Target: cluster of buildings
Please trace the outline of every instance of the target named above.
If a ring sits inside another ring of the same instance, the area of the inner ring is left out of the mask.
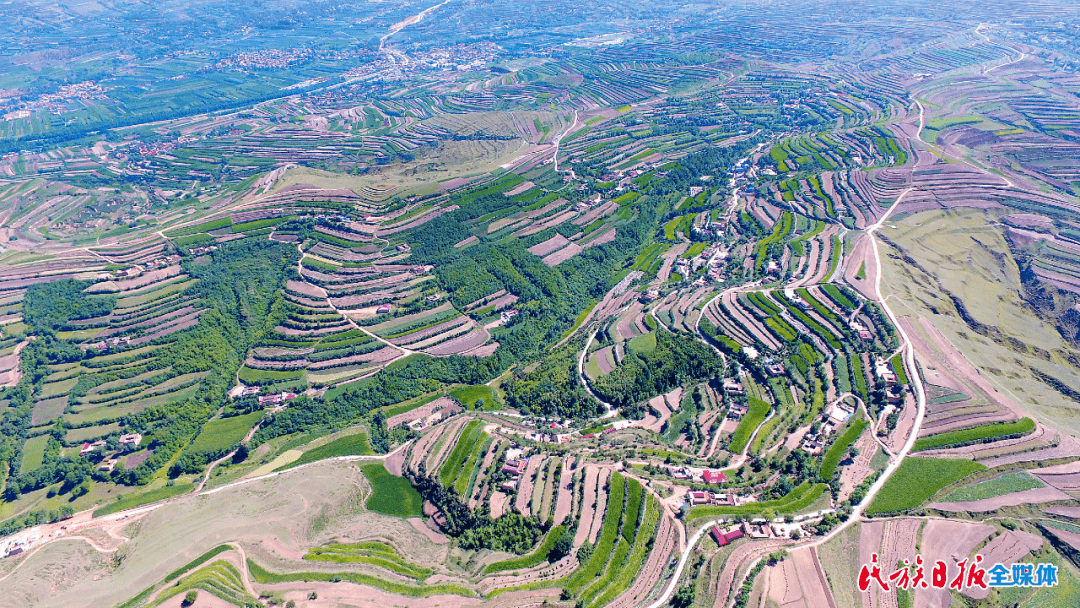
[[[734,378],[724,378],[722,382],[722,387],[725,392],[730,395],[744,395],[744,388],[741,382]]]
[[[296,398],[297,394],[289,392],[283,391],[279,393],[259,396],[261,392],[261,387],[256,385],[251,386],[246,386],[240,391],[239,396],[243,397],[250,396],[258,396],[258,404],[261,406],[281,404]]]
[[[99,276],[99,280],[108,280],[116,278],[130,278],[138,276],[145,271],[150,271],[179,263],[181,259],[180,255],[174,254],[157,258],[144,263],[136,264],[127,268],[115,270]]]
[[[508,492],[516,491],[519,482],[527,467],[528,460],[523,457],[523,450],[517,446],[513,446],[505,451],[505,460],[501,470],[512,478],[501,484],[501,489]]]
[[[738,496],[732,492],[691,491],[686,494],[686,500],[689,505],[694,506],[706,505],[721,506],[735,506],[740,504]]]
[[[126,346],[130,344],[131,338],[127,336],[114,336],[104,340],[99,341],[91,345],[83,345],[83,350],[95,349],[99,351],[104,351],[122,346]]]
[[[120,452],[106,456],[101,462],[98,467],[99,470],[105,472],[112,472],[119,461],[119,453],[131,451],[138,447],[142,440],[142,435],[137,433],[123,435],[119,438]],[[84,443],[80,450],[79,457],[85,457],[98,451],[105,452],[108,443],[104,440]]]
[[[727,223],[727,219],[722,217],[714,220],[710,214],[700,226],[694,226],[691,231],[697,236],[707,238],[715,237],[718,238],[723,236],[726,229]]]
[[[726,532],[718,526],[713,526],[710,531],[710,534],[717,543],[721,547],[737,539],[742,537],[744,533],[740,526],[737,525],[732,527]]]
[[[269,49],[236,53],[218,61],[211,69],[241,71],[259,69],[277,69],[286,68],[302,62],[317,60],[325,61],[370,60],[373,56],[372,52],[366,49],[360,48],[340,50],[309,48],[295,48],[293,49]],[[288,88],[301,88],[308,85],[308,81],[292,85]],[[323,81],[319,79],[311,79],[317,82]]]
[[[420,51],[405,52],[398,50],[382,54],[376,59],[365,63],[344,73],[343,77],[350,80],[371,81],[391,81],[404,79],[423,72],[434,71],[455,71],[485,70],[487,65],[502,51],[501,47],[489,41],[483,41],[471,44],[462,44]]]
[[[334,223],[341,224],[349,224],[353,221],[351,217],[339,214],[330,215],[326,214],[314,215],[316,222]],[[364,217],[365,219],[374,217],[369,215]]]
[[[258,397],[258,402],[260,406],[282,404],[297,397],[296,393],[287,392],[283,392],[275,394],[262,396]]]
[[[801,536],[809,535],[809,531],[804,528],[805,524],[820,520],[822,514],[834,512],[830,509],[820,512],[797,517],[791,522],[786,522],[781,519],[770,521],[760,518],[747,522],[731,525],[725,529],[714,525],[710,530],[711,537],[722,547],[739,538],[745,537],[756,540],[775,538],[779,539],[788,538],[793,538],[796,532]]]
[[[414,431],[418,432],[439,422],[443,419],[443,412],[439,411],[436,411],[425,417],[418,418],[408,422],[407,426]]]
[[[150,157],[169,153],[181,146],[199,141],[201,137],[190,136],[181,136],[174,140],[165,140],[149,143],[139,142],[135,144],[135,150],[144,157]]]
[[[723,472],[694,467],[684,466],[682,467],[673,467],[669,469],[669,474],[676,479],[712,485],[719,485],[728,481],[726,476]]]
[[[68,102],[75,100],[99,100],[107,98],[107,89],[92,81],[84,81],[84,82],[60,86],[56,93],[43,94],[31,101],[22,102],[18,108],[4,113],[4,120],[8,121],[28,118],[36,111],[43,110],[59,114],[68,109]]]
[[[801,448],[806,451],[815,455],[820,453],[828,443],[828,439],[835,434],[842,425],[854,415],[854,411],[846,409],[840,403],[836,403],[829,411],[826,418],[819,431],[815,434],[808,433],[804,436]]]
[[[40,528],[36,527],[28,530],[22,533],[0,541],[0,554],[4,557],[11,557],[19,555],[27,551],[31,548],[40,540],[41,536]]]
[[[704,267],[706,271],[704,275],[695,280],[695,285],[703,285],[709,282],[718,282],[723,280],[722,269],[728,253],[718,244],[713,244],[700,253],[689,259],[681,258],[676,261],[675,269],[683,276],[689,276],[696,273]]]
[[[873,336],[867,327],[861,323],[855,320],[854,320],[849,323],[850,328],[863,340],[872,340]]]

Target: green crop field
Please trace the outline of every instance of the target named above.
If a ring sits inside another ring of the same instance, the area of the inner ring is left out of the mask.
[[[919,451],[951,446],[955,446],[974,443],[989,439],[996,439],[1014,435],[1021,435],[1029,433],[1035,430],[1034,420],[1026,418],[1010,423],[982,425],[970,428],[957,430],[921,438],[916,441],[912,451]]]
[[[631,546],[624,538],[620,538],[617,543],[615,550],[608,561],[602,575],[593,582],[582,594],[580,601],[587,606],[591,606],[596,597],[605,589],[612,584],[619,573],[622,567],[626,562]]]
[[[836,285],[830,284],[826,284],[821,287],[837,304],[849,310],[853,310],[855,308],[855,304],[848,298],[844,294]]]
[[[275,470],[278,471],[329,458],[354,455],[369,455],[373,453],[368,442],[367,435],[363,433],[356,433],[335,440],[321,446],[306,451],[296,460]]]
[[[476,435],[480,433],[478,429],[482,423],[477,420],[472,420],[463,427],[455,445],[439,472],[439,478],[443,485],[449,487],[458,476],[466,459],[473,449]]]
[[[891,366],[897,378],[897,383],[905,385],[909,383],[909,381],[903,363],[901,354],[896,354],[890,361]]]
[[[152,503],[185,493],[194,488],[194,484],[185,483],[172,486],[166,486],[129,496],[123,497],[95,510],[93,516],[98,517]]]
[[[321,581],[325,582],[346,580],[357,584],[369,586],[386,592],[413,597],[424,597],[443,594],[452,594],[470,597],[476,595],[460,585],[451,583],[430,585],[411,585],[382,579],[374,576],[347,571],[341,572],[299,572],[277,573],[267,570],[249,558],[247,562],[250,575],[260,584],[273,584],[298,581]]]
[[[651,546],[659,517],[659,510],[656,503],[656,499],[650,496],[645,504],[645,511],[644,522],[637,532],[632,551],[623,564],[620,565],[619,574],[607,588],[605,592],[593,601],[592,606],[605,606],[620,593],[631,585],[634,578],[639,575],[642,564],[646,556],[646,552]]]
[[[779,514],[795,513],[808,507],[816,501],[829,489],[825,483],[812,484],[808,482],[804,482],[786,495],[778,499],[757,502],[736,506],[698,506],[693,508],[687,518],[690,522],[697,520],[725,515],[744,516],[765,514],[769,509]]]
[[[207,422],[200,433],[192,444],[190,450],[195,453],[204,452],[215,452],[227,449],[239,443],[262,417],[263,413],[259,411],[235,417],[215,419]]]
[[[259,385],[268,383],[299,379],[303,377],[305,373],[304,370],[273,370],[255,369],[244,366],[239,369],[239,378],[242,383],[249,385]]]
[[[649,332],[649,333],[634,337],[629,341],[628,346],[633,353],[643,354],[651,352],[656,349],[657,341],[655,332]]]
[[[167,231],[165,234],[167,237],[172,238],[204,232],[208,232],[214,230],[230,226],[232,223],[231,219],[226,217],[201,224]]]
[[[459,401],[468,409],[476,409],[479,401],[483,400],[480,405],[480,409],[489,410],[497,409],[497,404],[493,390],[489,386],[483,385],[477,385],[458,388],[450,392],[449,396]]]
[[[366,500],[365,505],[369,510],[388,515],[405,518],[422,516],[423,499],[407,479],[391,475],[382,463],[361,464],[360,469],[372,485],[374,490],[371,496]]]
[[[182,576],[188,572],[208,561],[212,558],[219,554],[233,549],[233,547],[226,545],[218,545],[193,560],[187,564],[175,570],[165,577],[164,582],[168,583]]]
[[[734,453],[741,453],[750,439],[754,431],[769,413],[771,406],[766,402],[751,396],[749,400],[748,413],[745,415],[732,435],[728,450]]]
[[[986,469],[984,465],[971,461],[908,457],[882,487],[867,510],[870,515],[902,512],[911,509],[917,508],[939,490],[975,472]]]
[[[676,231],[682,219],[681,217],[677,217],[667,222],[664,226],[664,238],[668,240],[675,240],[676,236]]]
[[[239,570],[229,562],[223,561],[217,561],[180,580],[177,584],[162,591],[155,599],[154,605],[160,605],[167,599],[194,590],[199,590],[219,598],[233,605],[248,605],[256,599],[245,590]]]
[[[992,479],[963,487],[948,494],[942,501],[951,502],[971,501],[995,497],[1016,492],[1044,487],[1043,483],[1029,474],[1021,471],[1021,472],[1008,473]]]
[[[44,460],[45,452],[50,435],[41,435],[29,439],[24,443],[22,458],[19,470],[20,474],[25,474],[36,470],[42,466]]]
[[[687,250],[683,255],[679,257],[688,259],[692,258],[702,253],[706,247],[706,243],[693,243]]]
[[[419,581],[426,579],[433,573],[431,569],[413,564],[404,559],[393,546],[377,541],[369,541],[353,544],[335,543],[313,548],[304,556],[304,560],[338,563],[362,563],[380,567],[400,575]]]
[[[625,540],[629,542],[633,542],[635,536],[637,524],[639,520],[640,510],[642,503],[642,486],[636,479],[629,479],[627,486],[627,503],[625,513],[625,521],[622,527],[622,535]]]
[[[820,473],[820,477],[827,480],[831,478],[840,460],[846,452],[849,446],[856,441],[868,424],[867,420],[857,420],[837,439],[829,449],[823,459]]]
[[[472,478],[472,474],[474,470],[482,460],[481,456],[490,445],[492,440],[485,432],[481,431],[474,435],[470,452],[468,457],[459,470],[457,475],[453,482],[453,486],[457,492],[459,496],[466,496],[467,491]]]
[[[600,574],[614,550],[619,531],[619,526],[623,509],[625,478],[616,472],[610,480],[610,491],[601,531],[593,552],[588,561],[571,576],[566,585],[566,589],[574,593],[578,592]]]

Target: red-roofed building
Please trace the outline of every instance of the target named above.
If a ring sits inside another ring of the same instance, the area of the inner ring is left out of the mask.
[[[720,484],[728,481],[726,477],[722,472],[705,470],[703,473],[704,482],[708,484]]]
[[[507,460],[503,466],[502,470],[512,475],[521,475],[525,468],[525,460]]]
[[[740,538],[744,535],[741,529],[735,529],[735,530],[724,535],[725,539],[730,543],[736,539]]]
[[[713,526],[710,532],[714,539],[717,543],[721,547],[727,544],[727,540],[724,534],[720,530],[717,526]]]
[[[270,405],[279,404],[292,399],[296,398],[296,394],[288,392],[282,392],[282,393],[257,397],[259,405]]]

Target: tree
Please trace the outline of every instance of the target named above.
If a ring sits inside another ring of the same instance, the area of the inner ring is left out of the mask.
[[[695,595],[693,585],[688,585],[681,588],[675,592],[670,602],[671,605],[675,608],[687,608],[694,603]]]
[[[195,590],[189,590],[186,594],[182,602],[182,606],[192,606],[195,602],[198,596],[198,592]]]
[[[548,560],[553,563],[568,555],[573,548],[573,534],[569,528],[566,528],[552,546],[548,556]]]
[[[593,546],[587,539],[578,550],[577,557],[579,562],[583,564],[587,562],[591,556],[593,551]]]

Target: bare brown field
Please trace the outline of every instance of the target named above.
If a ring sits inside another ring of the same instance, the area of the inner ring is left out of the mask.
[[[981,549],[980,553],[984,556],[984,563],[989,564],[1001,563],[1008,567],[1031,552],[1039,550],[1044,542],[1042,537],[1026,532],[1005,530]],[[975,599],[984,599],[990,595],[990,589],[975,588],[965,590],[964,594]]]
[[[1072,500],[1071,496],[1053,487],[1043,487],[1008,494],[996,497],[970,501],[939,503],[930,503],[925,506],[927,508],[950,512],[991,512],[1007,506],[1014,506],[1024,504],[1035,504],[1065,500]]]

